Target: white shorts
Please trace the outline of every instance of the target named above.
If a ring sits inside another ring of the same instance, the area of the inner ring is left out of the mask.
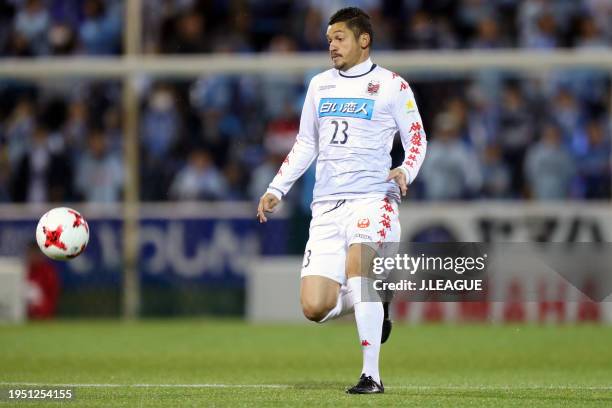
[[[323,276],[333,280],[343,285],[346,281],[345,266],[347,252],[350,245],[356,243],[364,243],[376,249],[384,243],[399,243],[401,235],[401,227],[399,221],[398,204],[395,200],[388,198],[363,198],[317,202],[312,205],[312,218],[309,231],[309,239],[306,245],[301,271],[301,277],[315,275]]]

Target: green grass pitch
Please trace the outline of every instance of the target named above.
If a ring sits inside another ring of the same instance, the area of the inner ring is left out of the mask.
[[[113,321],[65,321],[0,327],[0,387],[4,394],[0,406],[134,407],[223,406],[326,406],[505,407],[612,406],[612,328],[599,326],[491,326],[435,325],[418,326],[396,325],[390,341],[382,347],[381,373],[387,390],[384,395],[361,396],[345,395],[344,388],[356,382],[361,366],[361,354],[354,325],[349,323],[290,325],[254,325],[238,321],[198,320],[146,320],[133,323]],[[68,383],[77,396],[69,402],[7,402],[7,388],[33,388]]]

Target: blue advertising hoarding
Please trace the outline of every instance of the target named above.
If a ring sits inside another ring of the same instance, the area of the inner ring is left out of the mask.
[[[219,311],[239,315],[243,309],[244,291],[249,262],[256,256],[282,254],[286,252],[287,232],[287,220],[282,217],[271,220],[266,224],[261,225],[251,216],[198,217],[191,213],[184,217],[178,215],[175,207],[165,218],[163,212],[141,217],[139,270],[142,295],[142,309],[144,314],[165,315],[180,313],[194,314]],[[115,315],[119,310],[122,275],[122,221],[115,215],[87,217],[90,228],[90,239],[86,251],[79,257],[68,262],[54,262],[59,274],[62,290],[59,312],[65,315]],[[37,218],[22,216],[17,218],[0,217],[0,256],[24,256],[27,245],[33,241]],[[227,303],[221,307],[214,306],[220,301]]]

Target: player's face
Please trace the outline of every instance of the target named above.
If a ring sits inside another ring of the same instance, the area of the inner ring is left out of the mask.
[[[329,26],[326,35],[329,45],[329,49],[330,55],[334,68],[345,71],[360,62],[364,53],[364,49],[360,43],[364,42],[364,38],[356,38],[354,34],[343,21]]]

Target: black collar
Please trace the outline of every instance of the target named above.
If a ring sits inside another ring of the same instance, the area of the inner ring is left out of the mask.
[[[356,75],[350,76],[352,75],[347,75],[343,74],[339,69],[338,71],[339,75],[345,78],[356,78],[364,76],[368,74],[374,70],[377,66],[377,64],[373,64],[370,69],[370,70],[362,74]]]

